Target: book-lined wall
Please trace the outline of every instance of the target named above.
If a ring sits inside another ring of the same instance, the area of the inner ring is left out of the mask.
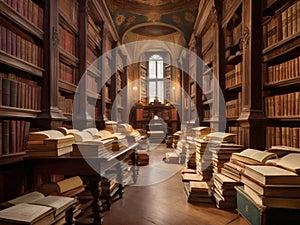
[[[300,102],[299,98],[300,92],[299,86],[300,80],[299,54],[300,28],[300,0],[286,2],[266,1],[263,11],[263,51],[263,73],[264,95],[264,112],[268,119],[266,130],[266,148],[275,145],[281,145],[295,147],[299,147],[299,134],[300,126],[299,122],[300,114],[299,108]]]
[[[96,91],[101,82],[101,65],[92,64],[103,52],[112,49],[104,47],[113,44],[117,39],[111,20],[102,1],[54,0],[39,1],[25,0],[12,1],[2,0],[0,4],[0,166],[0,201],[22,194],[28,187],[28,180],[22,169],[22,160],[26,153],[24,149],[29,130],[40,130],[55,128],[62,125],[71,127],[73,99],[79,81],[83,74],[88,71],[86,83],[88,90],[81,99],[89,104],[82,106],[82,110],[87,111],[89,115],[95,116],[97,126],[101,127],[103,102],[100,94]],[[12,182],[11,174],[20,174]],[[103,37],[103,30],[105,26],[107,36]],[[15,168],[11,170],[13,161],[19,165],[13,164]],[[102,39],[109,39],[105,44]],[[87,124],[87,120],[82,122]]]

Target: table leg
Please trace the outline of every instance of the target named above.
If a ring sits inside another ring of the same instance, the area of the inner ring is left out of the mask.
[[[102,213],[103,209],[102,208],[102,204],[99,198],[101,194],[101,190],[100,181],[101,178],[100,175],[98,176],[93,176],[89,177],[89,183],[91,194],[92,194],[94,199],[92,203],[93,219],[94,219],[93,222],[94,225],[101,225],[103,221]]]

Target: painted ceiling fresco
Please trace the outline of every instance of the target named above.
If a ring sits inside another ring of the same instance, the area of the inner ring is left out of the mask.
[[[160,24],[161,29],[165,29],[164,25],[169,26],[173,26],[180,30],[184,35],[185,39],[188,41],[193,30],[194,22],[197,15],[197,11],[199,0],[107,0],[107,4],[119,35],[121,39],[126,31],[135,26],[142,24],[143,27],[147,27],[148,24],[150,29],[156,29],[156,31],[149,31],[144,34],[149,36],[156,33],[164,33],[164,31],[158,32],[158,27],[154,27],[153,24]]]

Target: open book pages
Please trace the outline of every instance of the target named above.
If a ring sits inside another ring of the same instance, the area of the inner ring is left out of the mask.
[[[266,151],[274,153],[278,155],[278,157],[282,157],[288,154],[293,153],[300,153],[300,148],[298,148],[287,146],[272,146]]]
[[[53,138],[51,139],[56,138],[63,137],[64,135],[64,134],[57,130],[46,130],[44,131],[30,132],[28,136],[28,141],[41,141],[47,138]]]
[[[274,153],[268,152],[269,151],[264,151],[253,149],[248,148],[240,152],[232,153],[231,158],[232,159],[240,161],[244,163],[254,165],[258,165],[265,164],[266,161],[272,158],[276,158],[278,156]]]
[[[97,132],[99,132],[97,128],[87,128],[81,131],[86,132],[87,132],[91,134],[94,139],[96,139],[101,137],[99,133]]]
[[[91,134],[89,132],[85,131],[82,131],[74,133],[75,141],[78,142],[90,141],[94,139],[93,138]]]
[[[212,140],[228,142],[234,142],[234,140],[236,136],[237,135],[233,133],[217,132],[213,132],[206,135],[206,137],[207,140]]]
[[[8,201],[10,203],[14,205],[22,203],[29,203],[33,202],[37,200],[46,197],[43,194],[37,191],[33,191],[35,192],[31,192],[27,194],[21,196]]]
[[[265,163],[268,165],[273,165],[278,166],[296,173],[299,174],[300,174],[300,153],[291,153],[286,155],[281,158],[269,160]]]
[[[3,224],[1,221],[5,221],[14,223],[19,224],[40,224],[38,225],[47,224],[52,224],[54,220],[53,208],[47,206],[37,205],[25,203],[21,203],[19,204],[18,204],[0,211],[0,223]]]

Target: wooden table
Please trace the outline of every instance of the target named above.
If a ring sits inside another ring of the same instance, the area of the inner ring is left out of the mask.
[[[102,206],[101,202],[99,198],[101,194],[101,187],[99,186],[99,182],[101,178],[105,171],[114,167],[117,168],[118,174],[119,189],[118,191],[121,198],[122,196],[122,172],[120,168],[121,161],[130,156],[133,163],[132,170],[133,181],[136,182],[137,175],[136,168],[136,159],[135,148],[139,143],[134,143],[129,147],[121,151],[113,152],[106,158],[92,157],[75,157],[68,155],[57,157],[29,157],[25,158],[32,171],[32,175],[35,180],[34,183],[37,184],[38,177],[53,174],[76,175],[82,176],[86,176],[89,181],[89,187],[94,199],[92,204],[93,216],[93,224],[97,225],[102,224],[103,220],[102,215]]]

